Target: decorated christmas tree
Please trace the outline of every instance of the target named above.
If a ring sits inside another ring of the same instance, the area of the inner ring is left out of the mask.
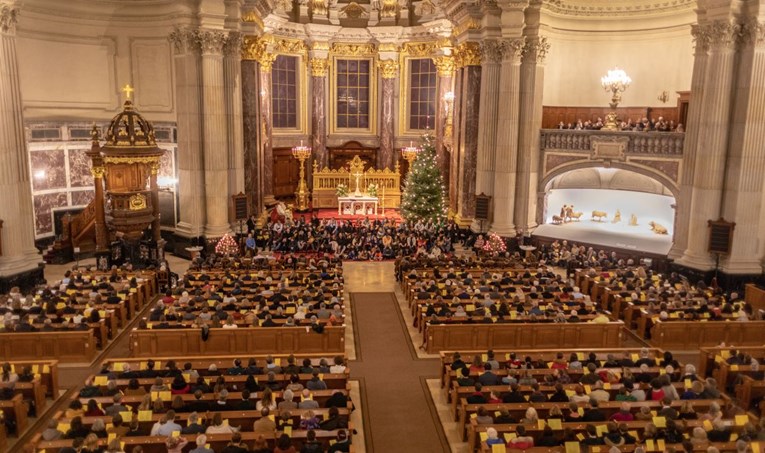
[[[484,252],[493,253],[504,253],[507,249],[505,241],[496,233],[492,232],[488,236],[482,248]]]
[[[422,148],[409,170],[401,200],[401,213],[406,221],[430,220],[441,221],[446,217],[445,196],[445,190],[440,169],[437,164],[436,152],[432,135],[426,134],[423,138]]]
[[[236,242],[231,236],[230,234],[225,234],[218,242],[215,247],[215,252],[219,255],[223,255],[234,256],[239,254],[239,247]]]

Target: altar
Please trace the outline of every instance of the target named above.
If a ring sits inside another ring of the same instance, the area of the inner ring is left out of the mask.
[[[349,195],[347,196],[338,196],[338,215],[378,215],[378,197],[366,195]]]
[[[397,164],[393,170],[387,169],[378,170],[373,168],[365,168],[360,158],[356,155],[347,167],[338,169],[320,168],[314,163],[312,178],[312,206],[317,209],[336,208],[342,213],[342,206],[341,199],[360,198],[366,198],[366,208],[372,207],[376,212],[378,208],[391,209],[398,209],[400,205],[401,194],[400,187],[400,171]],[[373,186],[377,188],[376,192],[373,197],[377,200],[376,206],[370,201],[368,191]],[[348,193],[342,196],[338,196],[337,189],[341,184],[348,188]],[[346,200],[346,205],[350,201]]]

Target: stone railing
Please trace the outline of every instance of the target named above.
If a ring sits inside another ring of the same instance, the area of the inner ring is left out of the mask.
[[[575,130],[541,129],[540,146],[541,151],[574,151],[591,152],[593,147],[591,143],[596,142],[612,141],[627,142],[624,150],[627,154],[660,155],[679,157],[683,155],[684,133],[664,132],[605,131],[599,130]]]

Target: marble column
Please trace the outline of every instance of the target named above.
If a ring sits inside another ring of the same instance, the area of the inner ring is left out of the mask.
[[[525,42],[524,38],[504,40],[502,50],[503,55],[500,76],[498,116],[494,184],[494,214],[491,230],[502,236],[515,236],[514,211],[518,149],[519,120],[520,102],[520,68],[522,52]]]
[[[703,31],[708,37],[710,45],[710,51],[707,62],[707,78],[704,88],[700,133],[697,145],[688,234],[687,247],[683,255],[677,262],[682,265],[700,270],[712,270],[715,265],[715,259],[707,252],[708,242],[708,220],[717,220],[721,215],[721,204],[728,145],[732,92],[738,27],[726,20],[711,22]]]
[[[180,217],[176,229],[176,234],[189,239],[202,237],[206,213],[204,183],[204,165],[201,132],[202,134],[201,113],[199,46],[192,30],[185,29],[177,29],[168,36],[174,50],[176,109],[178,132],[178,188],[180,208]]]
[[[762,243],[764,226],[762,222],[763,208],[763,176],[765,172],[765,148],[762,143],[765,136],[765,24],[752,17],[742,26],[739,54],[736,65],[738,71],[730,136],[723,200],[723,218],[736,221],[731,253],[722,260],[722,270],[728,274],[762,274],[765,247]]]
[[[539,163],[539,139],[542,117],[542,99],[544,80],[544,60],[550,47],[545,36],[526,36],[526,42],[520,70],[521,83],[520,88],[520,111],[519,115],[520,125],[519,131],[515,206],[514,218],[516,227],[525,231],[534,228],[537,224],[537,194]]]
[[[476,168],[476,193],[492,196],[494,191],[495,154],[497,150],[497,127],[499,100],[500,65],[502,58],[501,42],[497,40],[486,40],[481,43],[481,71],[480,104],[478,131],[478,146]]]
[[[0,206],[2,206],[2,230],[2,256],[0,256],[0,291],[5,292],[17,284],[27,286],[38,283],[34,280],[42,277],[41,257],[34,245],[34,226],[32,208],[32,201],[27,148],[24,133],[23,114],[15,36],[17,16],[19,10],[16,2],[0,1]]]
[[[149,177],[152,205],[152,212],[153,220],[151,225],[152,239],[158,244],[161,240],[161,235],[160,214],[159,207],[158,182],[157,180],[160,166],[158,161],[152,163],[150,167],[150,179]]]
[[[462,129],[462,102],[464,98],[462,92],[464,67],[456,70],[455,79],[455,95],[453,115],[453,132],[452,145],[450,149],[449,176],[449,207],[452,213],[458,214],[459,189],[459,179],[461,172],[459,153]]]
[[[276,56],[271,53],[264,53],[259,60],[260,109],[262,158],[262,189],[264,194],[263,201],[265,205],[270,205],[276,202],[273,193],[273,134],[272,111],[272,97],[271,93],[272,83],[272,66]]]
[[[242,38],[239,32],[230,32],[224,47],[224,81],[228,150],[228,166],[229,170],[228,181],[228,196],[244,193],[244,154],[243,131],[243,93],[241,60],[242,52]]]
[[[467,227],[471,225],[475,214],[476,172],[478,145],[481,82],[480,47],[478,43],[470,42],[460,45],[460,60],[465,67],[463,73],[462,93],[463,97],[462,103],[463,107],[460,120],[461,124],[461,134],[459,150],[460,169],[458,195],[458,208],[456,220],[460,226]]]
[[[312,88],[311,104],[312,114],[312,123],[311,138],[312,142],[313,156],[320,169],[322,169],[329,166],[327,149],[326,145],[327,135],[327,106],[326,102],[327,96],[326,92],[327,88],[327,73],[329,65],[329,60],[325,56],[321,57],[311,57],[310,64]]]
[[[438,76],[437,83],[437,102],[439,107],[436,110],[436,143],[437,161],[441,168],[442,174],[448,173],[449,162],[447,162],[445,154],[447,149],[451,149],[453,145],[454,127],[454,114],[455,102],[453,99],[450,103],[445,100],[447,93],[454,93],[453,88],[453,81],[455,69],[455,58],[451,55],[444,55],[433,58],[434,63],[436,67]]]
[[[228,128],[226,120],[226,113],[223,65],[223,48],[226,42],[227,36],[224,32],[200,30],[197,35],[201,49],[203,126],[204,170],[206,215],[205,234],[206,238],[218,238],[230,232],[229,218],[228,175],[229,169]]]
[[[244,176],[244,191],[248,196],[249,210],[251,214],[259,214],[263,207],[262,197],[263,193],[260,183],[262,179],[260,162],[259,143],[260,120],[259,107],[259,82],[257,62],[253,60],[243,60],[241,64],[242,78],[242,113]]]
[[[398,78],[399,66],[397,60],[380,60],[378,64],[381,76],[381,112],[380,135],[380,150],[378,154],[377,165],[378,169],[389,169],[393,170],[394,166],[395,145],[394,114],[394,97],[396,90],[396,83]]]
[[[687,246],[694,173],[699,135],[701,131],[702,108],[707,60],[708,47],[709,43],[706,34],[700,32],[698,25],[693,25],[692,32],[695,41],[694,62],[691,83],[691,98],[685,126],[685,131],[683,155],[683,170],[680,183],[680,192],[676,202],[677,206],[675,228],[673,236],[673,244],[668,255],[671,259],[677,259],[681,257]]]

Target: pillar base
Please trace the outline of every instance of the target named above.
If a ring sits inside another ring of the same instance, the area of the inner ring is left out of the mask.
[[[675,261],[676,264],[685,268],[692,269],[698,271],[705,272],[714,270],[715,266],[715,260],[707,254],[703,255],[699,255],[684,253],[680,258]]]
[[[4,275],[0,276],[0,293],[7,294],[11,288],[18,286],[24,293],[32,289],[37,285],[42,284],[46,282],[44,275],[44,264],[40,263],[37,267],[9,275]]]
[[[512,224],[502,224],[494,223],[489,230],[495,233],[502,237],[515,237],[517,233],[516,232],[516,227]]]
[[[732,291],[736,290],[743,295],[744,285],[747,283],[753,283],[765,285],[765,274],[761,272],[759,273],[737,274],[720,270],[716,274],[714,269],[703,271],[685,266],[676,261],[671,266],[670,270],[686,277],[692,284],[696,284],[700,279],[709,285],[716,276],[718,285],[728,291]]]

